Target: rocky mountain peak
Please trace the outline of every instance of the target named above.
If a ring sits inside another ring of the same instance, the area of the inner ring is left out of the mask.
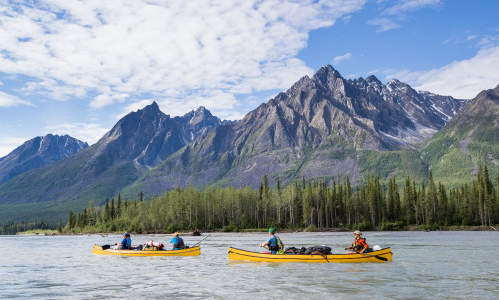
[[[27,141],[0,160],[0,183],[29,170],[45,166],[52,163],[62,160],[72,155],[89,146],[88,144],[72,137],[68,135],[59,136],[61,135],[46,134],[48,135],[36,137]]]
[[[343,78],[339,72],[330,65],[329,64],[327,65],[322,67],[314,74],[313,78],[318,81],[326,85],[330,82],[334,81],[339,78],[343,79]]]
[[[156,112],[160,112],[159,106],[156,101],[154,101],[149,105],[145,106],[142,110],[150,110]]]
[[[202,121],[214,118],[219,119],[215,117],[214,117],[209,110],[207,110],[204,106],[200,106],[199,108],[194,111],[192,111],[192,116],[189,122],[192,124],[196,124],[202,122]]]
[[[366,80],[369,83],[373,83],[379,85],[383,85],[381,81],[374,75],[371,75],[367,77]]]
[[[402,82],[397,79],[393,79],[389,81],[386,86],[392,91],[395,91],[408,88],[412,88],[407,84]]]
[[[320,68],[314,75],[312,79],[317,85],[322,87],[328,90],[332,93],[335,98],[342,98],[346,96],[347,92],[347,87],[346,89],[347,84],[346,80],[342,77],[340,73],[330,65],[325,66]]]

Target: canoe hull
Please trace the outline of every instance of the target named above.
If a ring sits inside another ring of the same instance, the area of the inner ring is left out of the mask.
[[[196,256],[200,255],[200,246],[196,247],[179,250],[172,250],[150,251],[124,250],[119,250],[109,249],[103,250],[101,246],[94,245],[93,250],[93,254],[104,255],[132,256],[134,257],[155,256]]]
[[[272,262],[296,262],[319,263],[375,263],[390,262],[392,259],[392,255],[391,248],[385,248],[378,251],[375,251],[364,254],[344,254],[320,255],[299,255],[287,254],[285,255],[269,254],[254,252],[233,248],[229,248],[228,257],[229,255],[229,260],[236,261]]]

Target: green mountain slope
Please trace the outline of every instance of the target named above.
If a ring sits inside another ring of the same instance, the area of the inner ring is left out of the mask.
[[[484,91],[471,101],[468,106],[447,125],[425,144],[422,150],[422,157],[430,166],[434,177],[441,181],[451,183],[461,183],[468,182],[477,171],[480,165],[487,165],[492,178],[495,178],[499,168],[499,85],[497,88]]]

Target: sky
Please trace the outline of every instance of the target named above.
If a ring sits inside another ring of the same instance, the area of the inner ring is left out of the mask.
[[[194,0],[190,1],[130,0],[46,0],[42,1],[0,0],[0,158],[27,140],[50,133],[67,134],[93,145],[124,115],[141,108],[155,100],[163,112],[172,116],[182,115],[200,106],[204,106],[221,119],[240,119],[248,112],[290,86],[302,76],[311,75],[322,66],[330,64],[346,78],[376,76],[384,83],[396,77],[417,89],[460,98],[472,98],[482,90],[499,85],[499,0],[266,0]]]

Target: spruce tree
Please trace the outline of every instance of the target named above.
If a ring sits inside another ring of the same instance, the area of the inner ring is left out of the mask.
[[[59,219],[57,227],[57,232],[62,233],[62,223],[61,219]]]

